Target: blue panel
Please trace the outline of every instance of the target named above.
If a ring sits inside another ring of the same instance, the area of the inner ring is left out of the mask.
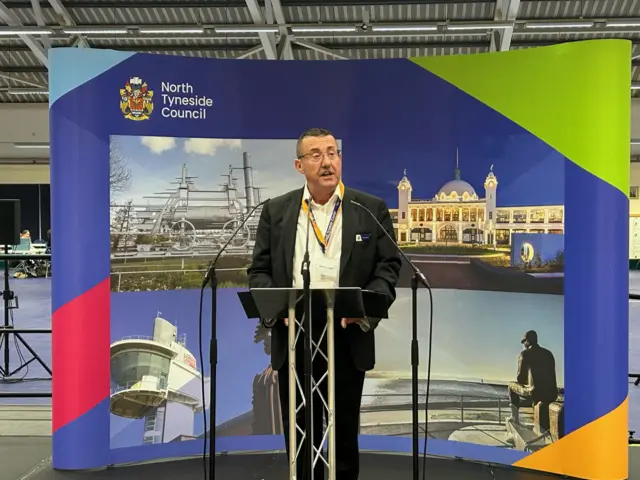
[[[405,168],[414,184],[414,198],[432,198],[442,185],[453,178],[457,147],[459,153],[462,178],[470,183],[482,198],[484,179],[492,164],[500,182],[499,192],[507,192],[497,205],[544,205],[561,203],[564,197],[560,156],[539,139],[493,110],[427,71],[406,60],[342,62],[280,62],[276,68],[268,61],[229,61],[138,54],[73,91],[74,102],[86,103],[87,99],[103,94],[105,101],[99,106],[100,114],[91,116],[85,128],[95,132],[128,135],[216,138],[297,138],[302,130],[319,125],[331,130],[345,142],[344,178],[346,182],[383,198],[394,208],[397,203],[396,186]],[[154,111],[148,120],[135,122],[124,118],[119,106],[119,90],[132,75],[140,76],[153,92]],[[178,119],[165,116],[170,109],[167,98],[174,96],[163,91],[163,85],[186,83],[193,89],[190,96],[207,97],[213,102],[204,119]],[[534,181],[522,188],[522,176],[530,171],[549,173],[550,168],[556,169],[554,182],[547,182],[544,188],[532,188]],[[247,79],[260,78],[264,89],[278,93],[286,85],[286,95],[265,95],[263,89],[245,88]],[[424,174],[425,161],[429,163],[429,175]],[[186,75],[190,71],[198,71],[198,75]],[[304,98],[304,108],[300,108],[300,98]],[[521,187],[509,188],[515,181]],[[360,168],[365,160],[369,168]],[[384,130],[385,135],[371,134]]]
[[[525,457],[527,453],[504,448],[496,448],[473,444],[431,439],[427,442],[429,455],[454,457],[499,464],[510,465]],[[164,458],[202,455],[204,445],[202,440],[140,446],[139,447],[115,449],[111,451],[110,463],[114,465],[135,462],[140,462]],[[225,452],[284,451],[284,441],[282,436],[262,435],[252,435],[248,436],[225,436],[216,438],[216,449],[218,453]],[[360,450],[365,451],[372,451],[394,453],[412,453],[411,437],[402,437],[363,435],[360,439]],[[420,439],[420,452],[423,452],[423,439]]]
[[[115,65],[136,54],[135,53],[109,50],[101,50],[98,55],[93,49],[75,48],[54,48],[49,50],[49,102],[52,106],[60,97],[108,70]]]
[[[77,470],[99,468],[107,465],[109,461],[109,410],[110,400],[106,399],[85,414],[54,432],[52,440],[52,456],[54,468],[64,470]],[[90,442],[85,441],[90,438]]]
[[[74,274],[59,275],[52,284],[52,308],[54,312],[63,305],[80,296],[109,277],[110,267],[109,198],[109,146],[108,135],[101,138],[87,132],[86,127],[96,120],[97,115],[87,116],[86,123],[79,124],[68,119],[85,117],[86,102],[73,94],[66,102],[58,102],[50,111],[51,149],[51,191],[52,243],[55,247],[52,251],[52,262]]]
[[[565,240],[567,247],[565,251],[565,428],[567,432],[573,431],[612,411],[624,401],[628,392],[628,357],[629,279],[627,254],[628,250],[629,200],[622,192],[567,160],[565,172],[566,179]]]
[[[456,147],[459,151],[462,175],[483,198],[483,181],[492,164],[499,180],[498,203],[503,190],[510,205],[556,205],[566,197],[565,310],[565,350],[566,424],[569,432],[614,409],[626,396],[628,306],[627,302],[628,200],[623,194],[567,161],[563,180],[540,185],[521,180],[532,171],[541,179],[551,165],[561,170],[557,152],[493,110],[409,61],[309,62],[249,62],[140,55],[124,60],[113,53],[74,50],[73,54],[61,51],[52,76],[51,157],[54,262],[73,274],[56,276],[53,288],[54,311],[109,276],[109,135],[227,138],[296,138],[304,128],[321,126],[332,130],[344,143],[344,175],[346,183],[384,198],[392,207],[397,205],[396,185],[405,167],[414,187],[414,198],[430,198],[453,176]],[[104,409],[97,408],[54,434],[54,461],[57,468],[86,468],[114,463],[201,453],[202,442],[194,441],[114,450],[108,459],[109,443],[102,440],[102,431],[109,422],[108,399]],[[171,119],[162,85],[189,82],[194,94],[213,99],[203,119]],[[140,76],[154,92],[155,108],[149,120],[136,122],[126,119],[121,112],[119,90],[131,76]],[[431,439],[429,452],[512,464],[525,453]],[[62,70],[85,59],[84,54],[94,58],[87,62],[104,65],[70,91]],[[363,440],[362,449],[410,451],[409,439],[379,437]],[[220,437],[219,450],[262,448],[262,437]],[[77,445],[87,434],[89,425],[101,434],[98,445]],[[246,88],[260,78],[261,88]],[[112,68],[101,75],[109,61]]]

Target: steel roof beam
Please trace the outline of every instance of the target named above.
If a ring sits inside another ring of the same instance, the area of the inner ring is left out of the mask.
[[[241,54],[235,57],[237,59],[245,59],[259,52],[263,51],[263,47],[260,43],[260,45],[256,46],[245,51]]]
[[[245,6],[245,0],[226,0],[218,6],[210,0],[189,0],[158,3],[139,1],[117,0],[113,1],[105,0],[101,2],[93,1],[76,1],[68,8],[115,9],[137,9],[158,8],[201,8],[205,9],[218,8],[241,7]],[[492,3],[492,0],[401,0],[397,1],[391,0],[331,0],[327,1],[317,0],[281,0],[284,7],[318,7],[353,6],[386,6],[432,4],[438,5],[459,4]],[[7,0],[7,7],[12,8],[29,8],[29,0]],[[40,0],[43,5],[48,2]],[[535,0],[522,0],[526,1],[537,1]]]
[[[521,0],[495,0],[495,7],[494,20],[501,22],[513,22],[516,20]],[[509,51],[514,30],[513,26],[502,29],[496,29],[491,32],[490,41],[490,52],[505,51]]]
[[[286,26],[286,22],[283,9],[281,4],[281,0],[265,0],[265,11],[268,23],[275,23],[279,26],[280,40],[277,46],[277,58],[281,60],[294,60],[291,44],[290,29]]]
[[[444,49],[466,48],[489,49],[488,41],[457,41],[453,42],[397,43],[371,43],[330,44],[319,42],[312,45],[333,51],[327,55],[347,56],[345,52],[361,50],[417,49]],[[229,45],[225,44],[215,45],[156,45],[148,44],[143,46],[137,45],[118,46],[118,50],[127,51],[152,52],[198,52],[202,53],[213,52],[228,52],[239,55],[251,55],[262,49],[262,44],[257,42],[252,45]],[[547,46],[556,44],[559,42],[547,41],[513,41],[511,45],[523,48]],[[30,50],[24,46],[9,46],[2,48],[0,43],[0,52],[25,52]],[[95,49],[113,49],[110,45],[91,47]],[[296,39],[292,41],[294,47],[299,43],[309,43]],[[632,45],[640,45],[640,40],[635,40]],[[0,66],[0,70],[8,68]],[[306,48],[311,48],[306,45],[302,45]],[[640,59],[636,59],[636,64]]]
[[[340,54],[336,52],[331,49],[321,46],[315,43],[302,41],[303,40],[295,40],[295,39],[291,41],[298,45],[307,49],[315,51],[334,58],[341,60],[349,59],[350,57]],[[382,47],[379,44],[378,47]]]
[[[46,25],[39,0],[31,0],[32,8],[33,12],[36,22],[39,27],[45,27]],[[41,35],[40,40],[43,46],[47,51],[51,48],[51,44],[50,40],[47,35]]]
[[[0,79],[11,81],[25,85],[34,88],[46,90],[47,88],[46,86],[33,82],[16,77],[15,76],[2,73],[0,73]]]
[[[44,49],[43,45],[33,38],[27,35],[19,35],[19,37],[29,48],[40,62],[46,67],[48,64],[47,54]],[[25,27],[20,21],[6,6],[1,0],[0,3],[0,19],[4,21],[9,27]]]
[[[277,59],[277,42],[273,33],[260,32],[258,34],[266,55],[267,59]],[[257,0],[244,0],[255,25],[266,25],[265,19],[262,13],[261,8]]]
[[[67,10],[62,4],[59,0],[47,0],[56,13],[59,18],[59,23],[64,26],[70,27],[74,27],[77,25]],[[88,42],[84,36],[78,36],[76,42],[77,46],[86,48],[90,48]],[[31,0],[36,2],[39,0]]]

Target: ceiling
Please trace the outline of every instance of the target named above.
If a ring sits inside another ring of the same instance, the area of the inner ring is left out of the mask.
[[[464,54],[527,48],[563,42],[599,38],[626,38],[633,42],[632,81],[640,83],[640,0],[573,0],[551,1],[513,0],[422,0],[334,0],[330,2],[314,0],[0,0],[0,103],[47,103],[47,48],[71,46],[131,50],[144,52],[216,58],[334,60],[348,58],[359,59]],[[631,90],[633,96],[640,95],[640,89]]]

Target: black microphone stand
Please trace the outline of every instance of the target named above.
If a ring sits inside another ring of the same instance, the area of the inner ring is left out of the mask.
[[[210,412],[209,425],[209,480],[215,480],[215,439],[217,391],[216,385],[217,373],[217,297],[218,281],[216,273],[216,266],[218,261],[222,254],[259,207],[263,206],[268,200],[268,199],[255,205],[232,234],[220,250],[209,266],[202,283],[200,313],[202,316],[202,294],[208,283],[210,286],[212,299],[211,312],[211,326],[210,349],[209,361],[210,365],[210,404],[209,408]],[[203,411],[205,411],[204,404],[204,372],[202,372],[203,396]],[[202,339],[201,331],[202,333],[201,316],[200,319],[200,337],[199,342],[201,351]],[[204,436],[205,450],[206,452],[207,435],[206,426]]]
[[[311,225],[311,197],[307,201],[307,221],[306,244],[305,251],[301,268],[301,273],[303,281],[303,302],[304,320],[303,324],[304,334],[304,394],[306,403],[305,408],[305,437],[306,447],[304,453],[304,464],[303,480],[312,480],[313,476],[313,434],[312,363],[311,335],[312,321],[311,315],[310,266],[309,241],[309,233]],[[289,385],[289,388],[298,388],[294,385]],[[290,455],[295,456],[296,452],[290,452]],[[295,351],[288,354],[295,354]]]
[[[412,412],[412,468],[413,480],[418,480],[419,476],[419,432],[418,409],[419,402],[418,387],[419,355],[418,326],[418,316],[417,295],[419,283],[428,289],[430,296],[430,307],[431,311],[429,335],[429,352],[425,414],[425,457],[426,455],[426,444],[428,417],[428,406],[431,360],[432,319],[432,303],[431,288],[425,276],[411,261],[400,248],[394,239],[387,231],[374,214],[365,206],[351,199],[351,203],[366,211],[375,221],[392,243],[406,263],[409,265],[413,272],[411,283],[412,297],[412,329],[411,352],[411,380]]]
[[[398,249],[408,264],[413,270],[413,275],[411,280],[412,300],[412,330],[411,353],[411,371],[412,399],[412,464],[413,480],[418,480],[419,476],[419,430],[418,407],[419,403],[418,386],[419,360],[418,323],[418,308],[417,304],[418,290],[418,284],[422,283],[431,293],[431,289],[425,277],[405,255]],[[431,343],[429,346],[429,374],[427,379],[426,404],[426,412],[428,412],[429,382],[430,378],[430,371]],[[425,439],[428,434],[427,429],[428,419],[426,414],[425,423]],[[431,340],[431,327],[429,337]],[[432,319],[430,322],[432,326]]]

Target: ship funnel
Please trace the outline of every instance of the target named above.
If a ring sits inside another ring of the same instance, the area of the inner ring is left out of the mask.
[[[167,345],[171,345],[172,343],[176,341],[177,335],[177,328],[168,321],[162,318],[157,317],[154,322],[154,333],[153,335],[154,341]]]

